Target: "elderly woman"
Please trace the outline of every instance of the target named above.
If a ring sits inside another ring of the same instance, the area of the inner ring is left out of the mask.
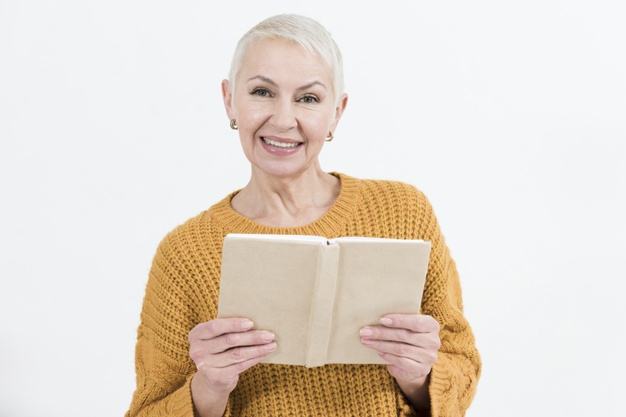
[[[459,277],[427,197],[410,185],[393,181],[361,180],[339,173],[323,172],[317,157],[325,143],[330,141],[348,102],[343,90],[341,54],[329,33],[314,20],[295,15],[280,15],[265,20],[245,34],[237,46],[228,80],[222,82],[223,99],[231,128],[238,131],[244,153],[251,164],[251,176],[247,185],[172,231],[162,241],[155,256],[148,281],[136,346],[137,387],[127,417],[134,416],[385,416],[411,415],[462,416],[473,398],[481,366],[472,331],[463,314]],[[217,311],[223,238],[229,233],[299,234],[329,237],[360,236],[427,240],[433,244],[420,314],[391,314],[381,318],[380,325],[361,328],[361,344],[378,352],[388,365],[333,364],[312,368],[261,363],[277,346],[270,331],[252,329],[253,323],[246,318],[217,318]]]

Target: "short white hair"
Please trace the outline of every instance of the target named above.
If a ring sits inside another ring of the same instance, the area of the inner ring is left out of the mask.
[[[236,79],[244,62],[247,51],[257,43],[265,40],[280,39],[301,45],[309,52],[317,55],[329,65],[333,78],[333,92],[337,104],[344,91],[343,62],[340,50],[329,32],[318,22],[310,18],[293,14],[281,14],[266,19],[259,23],[247,32],[238,42],[231,64],[229,75],[229,82],[234,93]]]

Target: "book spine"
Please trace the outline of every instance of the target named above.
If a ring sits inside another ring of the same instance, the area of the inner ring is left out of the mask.
[[[340,248],[338,244],[333,243],[320,246],[320,255],[318,258],[317,273],[309,319],[309,324],[308,339],[305,366],[310,367],[321,366],[327,364],[327,357],[335,299]]]

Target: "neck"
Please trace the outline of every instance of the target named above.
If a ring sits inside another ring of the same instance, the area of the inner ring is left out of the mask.
[[[302,226],[313,222],[323,216],[333,204],[339,194],[340,188],[339,180],[335,177],[320,170],[305,173],[296,177],[281,178],[257,172],[253,169],[250,181],[233,199],[231,203],[234,210],[247,217],[261,224],[273,227],[293,227]]]

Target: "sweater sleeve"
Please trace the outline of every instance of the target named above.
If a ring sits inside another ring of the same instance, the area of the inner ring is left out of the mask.
[[[189,273],[184,261],[169,235],[160,244],[151,267],[143,303],[135,353],[136,387],[129,410],[125,417],[165,416],[174,417],[194,417],[190,383],[196,369],[189,355],[188,332],[196,325],[195,314],[189,303],[190,284]]]
[[[453,417],[464,416],[474,396],[481,371],[481,359],[477,350],[473,333],[463,313],[462,291],[456,266],[451,256],[430,203],[426,199],[423,208],[424,219],[422,223],[424,235],[432,243],[427,277],[422,304],[422,313],[430,315],[439,322],[441,345],[438,357],[432,368],[430,380],[431,413],[432,417]]]

